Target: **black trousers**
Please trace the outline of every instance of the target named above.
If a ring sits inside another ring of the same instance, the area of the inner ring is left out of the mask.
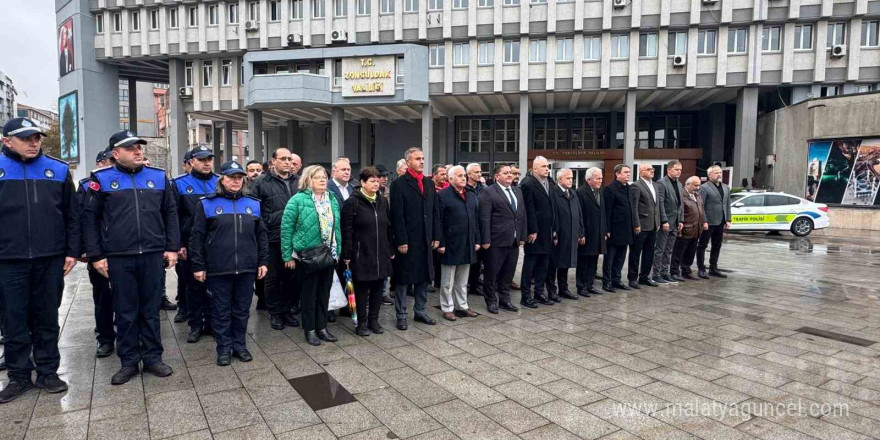
[[[654,250],[657,232],[655,231],[642,231],[634,237],[634,241],[630,248],[628,268],[628,280],[631,282],[645,280],[650,278],[653,266]]]
[[[603,284],[621,283],[621,271],[625,262],[628,245],[616,245],[608,244],[604,255],[603,264]]]
[[[440,288],[441,266],[440,260],[441,256],[435,249],[432,253],[433,262],[434,276],[432,284],[435,288]]]
[[[487,305],[493,305],[497,306],[499,303],[510,303],[510,284],[513,279],[519,254],[519,246],[497,247],[493,245],[484,251],[484,263],[483,294]]]
[[[379,280],[363,281],[354,281],[353,286],[355,291],[358,325],[365,328],[369,322],[377,322],[381,305],[381,301],[384,290],[384,278]]]
[[[709,269],[716,269],[718,266],[718,261],[723,238],[725,223],[718,225],[709,225],[708,230],[703,231],[696,249],[697,253],[696,257],[699,270],[706,270],[705,259],[705,251],[711,240],[710,261]]]
[[[525,254],[521,274],[521,281],[520,283],[522,295],[521,302],[532,298],[532,285],[534,285],[534,296],[539,297],[544,296],[544,290],[549,268],[549,255],[545,254]]]
[[[254,293],[257,297],[259,300],[264,301],[265,283],[265,277],[262,279],[257,279],[255,282]]]
[[[594,282],[597,271],[599,255],[578,255],[576,274],[576,288],[579,293],[584,292],[589,288],[593,287]]]
[[[176,302],[178,306],[178,313],[186,314],[187,312],[186,290],[187,282],[186,271],[183,264],[188,263],[187,260],[178,260],[178,262],[175,266],[175,270],[177,277],[177,283]]]
[[[677,237],[674,247],[670,267],[670,274],[675,275],[692,274],[692,267],[697,250],[698,238],[687,238]]]
[[[162,284],[164,269],[164,260],[162,251],[132,256],[107,257],[117,329],[117,353],[123,366],[136,366],[141,360],[146,366],[160,361],[163,351],[160,332],[159,313],[162,297]]]
[[[476,251],[477,262],[470,266],[468,281],[468,293],[471,294],[482,295],[483,279],[482,275],[484,255],[486,251],[481,248]]]
[[[222,354],[233,352],[240,352],[246,348],[246,331],[253,294],[253,285],[257,273],[250,272],[233,275],[216,275],[208,276],[205,283],[211,299],[212,322],[217,353]]]
[[[31,259],[0,260],[0,312],[3,324],[3,335],[5,339],[4,354],[10,380],[29,381],[35,364],[38,378],[56,373],[60,363],[58,344],[59,335],[58,310],[63,292],[63,277],[64,255]],[[33,352],[33,364],[29,359]]]
[[[333,281],[333,274],[334,268],[333,267],[306,274],[299,269],[296,276],[301,284],[300,298],[301,306],[301,319],[303,330],[308,331],[326,329],[327,321],[327,315],[331,285]]]
[[[552,269],[548,275],[546,284],[549,297],[550,296],[557,296],[560,294],[566,293],[571,294],[568,282],[568,273],[570,268],[561,268],[557,267]]]
[[[206,283],[197,281],[194,276],[192,266],[188,260],[183,263],[183,269],[185,272],[188,321],[190,328],[200,328],[211,329],[211,300],[207,292]]]
[[[93,290],[94,312],[97,331],[97,341],[99,345],[114,344],[116,337],[116,333],[114,327],[113,297],[109,279],[98,273],[91,264],[88,264],[88,275]]]
[[[281,253],[280,243],[276,243],[270,242],[268,247],[269,251],[268,272],[265,278],[265,296],[264,300],[271,315],[283,315],[289,313],[295,304],[299,302],[299,293],[301,286],[294,286],[295,271],[285,268]]]

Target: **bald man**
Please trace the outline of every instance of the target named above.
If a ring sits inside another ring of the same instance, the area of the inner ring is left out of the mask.
[[[639,169],[639,177],[632,187],[634,223],[638,230],[630,247],[628,276],[629,286],[634,289],[640,289],[640,286],[650,286],[655,287],[659,284],[651,279],[651,272],[653,267],[654,249],[657,232],[660,228],[659,188],[653,180],[655,171],[651,164],[640,164]]]
[[[549,177],[550,170],[548,162],[545,157],[539,156],[534,159],[531,173],[523,179],[520,185],[522,191],[527,212],[527,237],[521,274],[521,305],[531,308],[537,308],[537,303],[548,305],[555,305],[554,298],[549,298],[544,294],[546,281],[548,274],[550,257],[555,245],[557,228],[556,213],[554,209],[552,195],[557,190],[555,184]]]
[[[670,266],[670,273],[673,279],[680,281],[686,279],[697,280],[691,269],[697,250],[697,244],[701,234],[709,229],[704,210],[703,198],[700,193],[700,178],[695,175],[686,180],[682,197],[683,213],[681,222],[682,227],[674,245]]]

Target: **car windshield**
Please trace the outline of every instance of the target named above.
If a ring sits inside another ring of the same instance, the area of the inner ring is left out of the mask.
[[[744,197],[745,197],[745,194],[731,194],[730,199],[731,204],[735,203]]]

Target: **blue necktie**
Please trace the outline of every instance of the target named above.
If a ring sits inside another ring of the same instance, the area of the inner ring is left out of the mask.
[[[513,211],[516,212],[517,210],[515,199],[512,194],[511,189],[508,187],[506,190],[508,194],[509,200],[509,202]]]

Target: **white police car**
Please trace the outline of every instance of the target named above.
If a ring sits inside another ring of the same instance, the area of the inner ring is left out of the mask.
[[[732,223],[731,230],[752,231],[779,231],[790,230],[794,235],[801,236],[809,235],[813,230],[830,227],[830,220],[827,214],[828,208],[825,204],[821,204],[780,192],[747,191],[739,193],[731,194],[731,209]]]

